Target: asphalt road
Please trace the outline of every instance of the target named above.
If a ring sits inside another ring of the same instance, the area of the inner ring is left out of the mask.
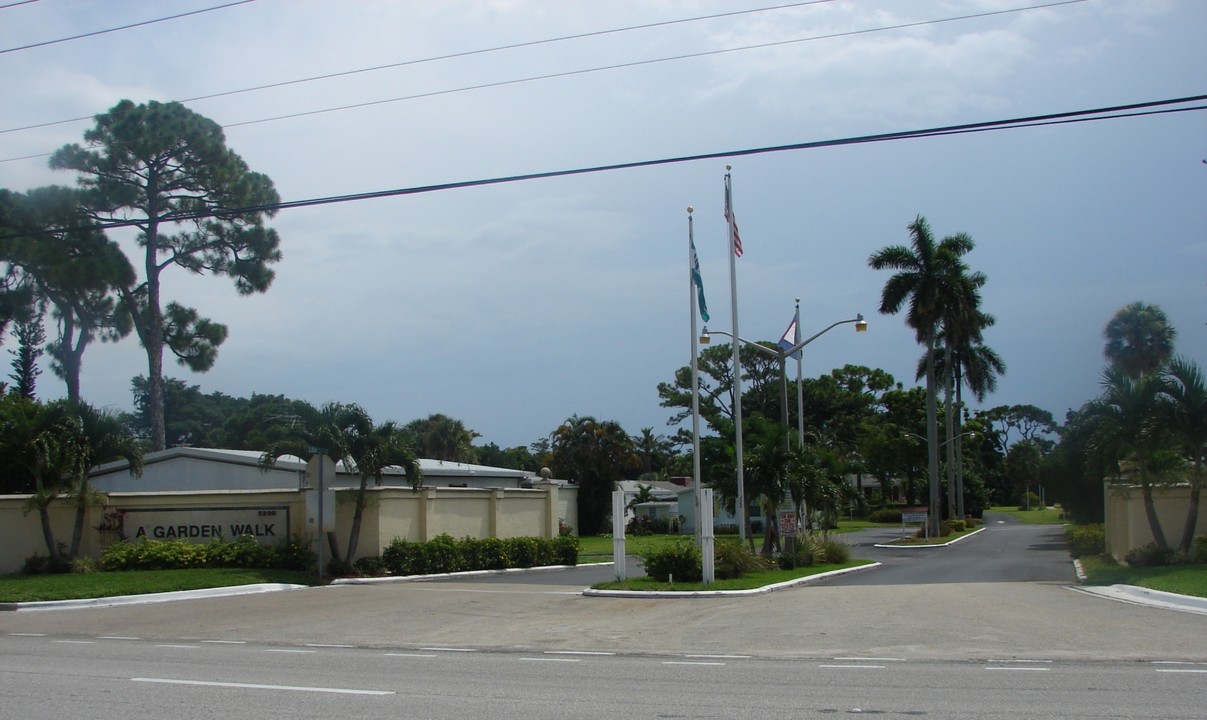
[[[685,599],[621,599],[584,597],[582,587],[612,575],[610,566],[422,582],[316,588],[266,594],[80,610],[0,613],[0,718],[63,718],[115,712],[143,717],[318,718],[679,718],[828,717],[839,714],[958,718],[1203,718],[1207,699],[1207,617],[1115,602],[1076,591],[1057,528],[990,524],[984,532],[941,550],[873,548],[882,530],[846,536],[858,555],[882,562],[876,570],[759,596]]]

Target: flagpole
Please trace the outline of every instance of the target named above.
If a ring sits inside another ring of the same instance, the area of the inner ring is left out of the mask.
[[[740,541],[745,542],[748,534],[748,518],[745,497],[744,478],[742,396],[738,308],[736,270],[737,247],[740,240],[737,236],[735,220],[732,205],[731,178],[731,166],[727,164],[724,178],[725,192],[725,214],[728,226],[728,251],[730,266],[732,327],[732,348],[734,375],[735,460],[736,464],[737,498],[738,521]]]
[[[798,439],[800,448],[804,446],[804,431],[802,369],[803,353],[803,349],[798,352],[796,359],[797,367],[797,391],[798,429]],[[799,344],[801,339],[800,310],[800,298],[796,298],[796,302],[794,318],[795,328],[793,346]]]
[[[692,482],[695,507],[695,533],[698,541],[703,532],[700,503],[701,471],[699,422],[698,356],[697,307],[697,292],[702,292],[702,285],[697,285],[698,264],[694,244],[693,221],[693,209],[690,205],[687,209],[688,215],[689,243],[689,284],[691,327],[691,359],[690,363],[692,392],[691,399],[693,451],[693,478]]]

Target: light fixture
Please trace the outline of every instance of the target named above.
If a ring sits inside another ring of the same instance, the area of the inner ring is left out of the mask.
[[[864,320],[863,315],[859,312],[856,319],[855,326],[856,332],[866,332],[868,328],[868,323]]]
[[[698,339],[700,345],[710,345],[710,336],[706,325],[703,329],[701,334]]]

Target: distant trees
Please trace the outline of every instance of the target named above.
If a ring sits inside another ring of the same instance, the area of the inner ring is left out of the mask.
[[[619,480],[640,466],[632,440],[619,424],[613,421],[601,421],[589,416],[575,416],[569,418],[551,434],[552,471],[556,477],[575,481],[578,485],[577,500],[579,531],[581,535],[596,535],[606,530],[606,519],[610,513],[611,494]]]
[[[481,435],[466,427],[461,421],[437,412],[425,418],[412,421],[403,427],[403,432],[409,437],[411,445],[418,457],[437,460],[462,463],[473,463],[477,461],[477,454],[472,442]]]

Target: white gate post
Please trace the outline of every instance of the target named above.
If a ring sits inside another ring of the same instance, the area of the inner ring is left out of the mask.
[[[701,546],[702,570],[702,579],[704,583],[711,583],[715,581],[714,553],[714,541],[713,490],[708,488],[698,488],[700,513],[699,515]]]
[[[622,581],[626,579],[625,545],[625,529],[624,498],[625,494],[623,490],[615,490],[612,494],[613,540],[613,549],[614,567],[616,579]]]

